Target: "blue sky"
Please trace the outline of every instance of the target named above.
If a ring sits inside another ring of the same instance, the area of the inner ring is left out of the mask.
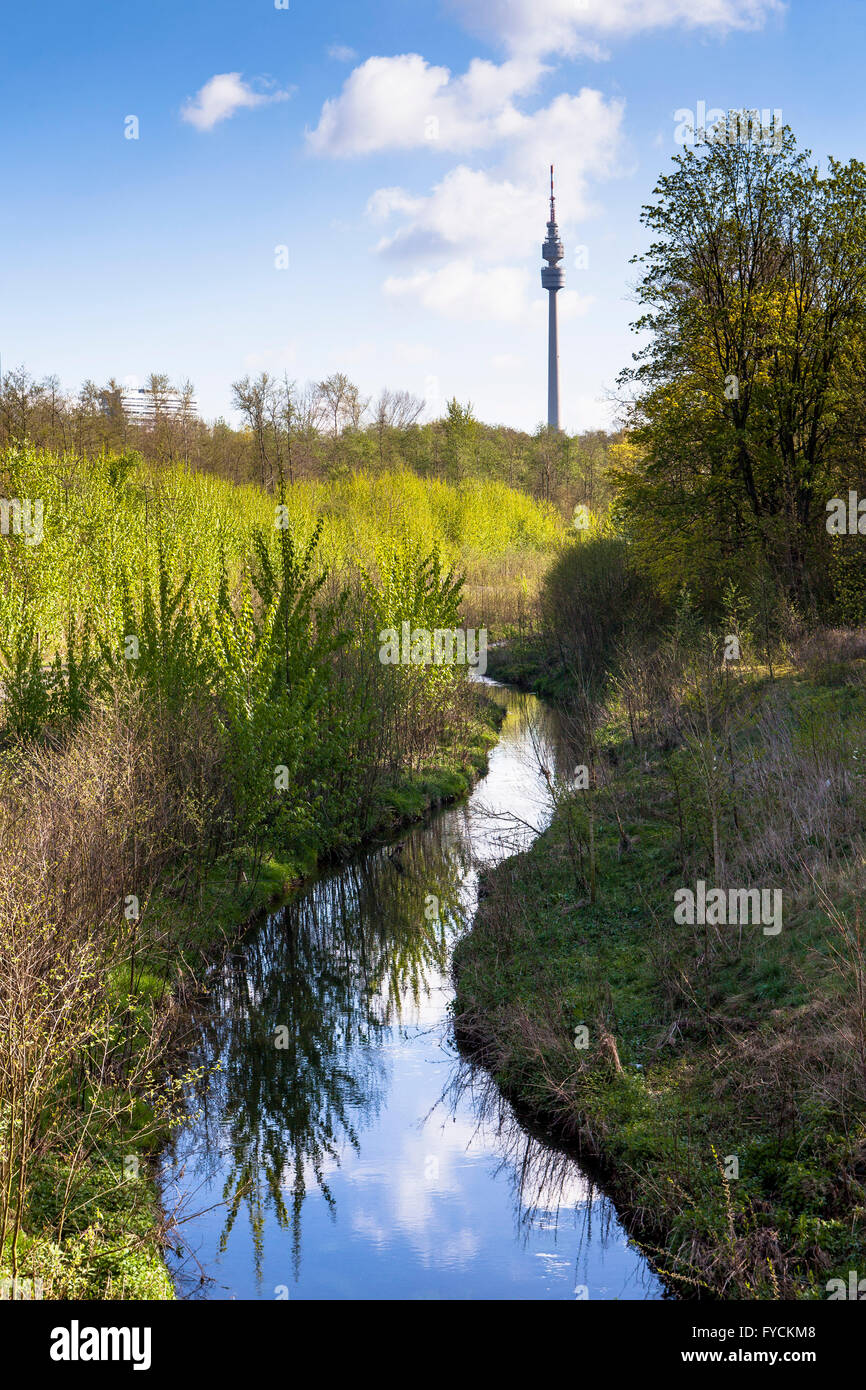
[[[609,421],[615,376],[633,351],[630,255],[642,245],[639,211],[674,152],[675,111],[698,106],[777,108],[815,157],[866,158],[865,0],[620,0],[338,0],[325,6],[308,0],[177,0],[134,4],[45,2],[6,10],[0,62],[0,121],[5,179],[0,214],[0,346],[4,369],[23,362],[36,376],[55,372],[69,389],[87,378],[144,380],[152,369],[193,381],[204,417],[230,416],[230,382],[264,368],[303,382],[343,369],[371,396],[387,385],[427,397],[432,414],[453,394],[487,420],[532,429],[546,409],[546,303],[540,279],[547,164],[556,161],[567,287],[560,301],[563,423],[573,430]],[[138,139],[125,138],[130,115],[138,119]],[[277,269],[278,247],[288,248],[288,269]]]

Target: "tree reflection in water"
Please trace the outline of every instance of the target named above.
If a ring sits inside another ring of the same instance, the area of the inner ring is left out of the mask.
[[[189,1119],[177,1135],[165,1163],[164,1203],[170,1209],[179,1190],[182,1244],[202,1248],[203,1270],[194,1252],[171,1262],[179,1292],[232,1292],[255,1297],[286,1276],[275,1229],[288,1235],[293,1275],[301,1296],[376,1297],[480,1296],[574,1297],[562,1251],[538,1249],[539,1230],[555,1233],[561,1214],[574,1213],[582,1224],[577,1261],[592,1247],[594,1287],[610,1276],[620,1287],[660,1289],[654,1275],[625,1244],[608,1204],[599,1201],[574,1161],[525,1133],[487,1078],[455,1057],[448,1015],[451,946],[476,908],[478,869],[526,846],[550,816],[550,776],[571,777],[579,750],[534,698],[500,692],[509,713],[487,775],[465,806],[452,807],[405,835],[398,847],[375,850],[317,881],[284,909],[259,923],[216,970],[197,1020],[202,1078],[189,1087]],[[598,1241],[598,1216],[619,1236],[607,1264]],[[434,1066],[447,1066],[453,1080],[444,1086],[451,1112],[436,1103],[444,1088]],[[316,1233],[301,1264],[301,1220]],[[426,1169],[438,1164],[441,1155],[442,1183],[428,1183]],[[515,1261],[514,1210],[525,1256]],[[448,1119],[437,1137],[429,1109]],[[510,1193],[495,1176],[507,1169]]]
[[[201,1018],[200,1058],[206,1070],[190,1089],[189,1108],[195,1113],[196,1169],[200,1181],[222,1174],[226,1217],[219,1244],[224,1251],[241,1211],[247,1213],[258,1272],[261,1268],[263,1230],[267,1209],[291,1235],[295,1277],[300,1267],[302,1206],[310,1183],[315,1183],[332,1210],[334,1200],[325,1174],[328,1163],[338,1167],[346,1144],[358,1151],[360,1130],[377,1116],[387,1090],[386,1056],[376,1045],[385,1031],[401,1025],[404,1008],[421,1004],[447,967],[450,935],[460,918],[461,886],[472,869],[465,844],[448,834],[441,821],[403,840],[398,852],[384,849],[320,880],[250,933],[215,974]],[[431,894],[438,900],[438,916],[425,915]]]
[[[571,1218],[578,1234],[575,1252],[575,1289],[589,1288],[590,1274],[587,1265],[593,1247],[624,1239],[615,1208],[610,1199],[570,1151],[553,1143],[548,1135],[534,1134],[526,1122],[518,1119],[509,1101],[504,1097],[490,1074],[468,1058],[458,1057],[440,1103],[449,1114],[470,1108],[477,1118],[478,1129],[494,1134],[498,1160],[496,1172],[504,1175],[511,1189],[516,1229],[525,1244],[534,1230],[558,1231],[561,1222]],[[658,1298],[660,1291],[656,1275],[647,1263],[644,1285],[648,1297]]]

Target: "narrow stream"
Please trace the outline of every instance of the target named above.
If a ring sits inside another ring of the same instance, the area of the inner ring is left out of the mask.
[[[189,1116],[163,1158],[163,1206],[177,1215],[182,1249],[169,1258],[178,1296],[232,1299],[657,1299],[664,1288],[642,1255],[629,1243],[613,1209],[573,1159],[526,1132],[484,1073],[459,1058],[450,1029],[451,948],[475,912],[478,869],[530,844],[549,816],[537,754],[553,766],[564,756],[553,711],[535,699],[489,683],[491,692],[508,710],[488,771],[468,801],[407,832],[398,845],[369,852],[324,877],[249,933],[212,977],[195,1059],[204,1076],[189,1086]]]

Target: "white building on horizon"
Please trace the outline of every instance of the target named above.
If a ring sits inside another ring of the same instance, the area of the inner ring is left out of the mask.
[[[145,388],[134,388],[124,387],[120,394],[120,404],[127,418],[135,423],[152,424],[160,417],[186,418],[191,419],[196,417],[198,412],[197,401],[192,397],[184,397],[174,388],[153,392]],[[103,409],[107,412],[110,407],[108,394],[103,394]]]

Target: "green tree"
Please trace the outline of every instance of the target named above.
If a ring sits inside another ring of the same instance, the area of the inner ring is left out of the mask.
[[[634,259],[645,270],[637,292],[645,312],[633,326],[650,337],[620,381],[632,390],[630,439],[616,476],[620,509],[642,556],[666,591],[688,582],[705,601],[717,601],[725,580],[741,566],[743,548],[768,565],[790,595],[805,605],[827,600],[825,504],[863,443],[864,307],[866,303],[866,165],[831,161],[823,179],[787,129],[774,145],[758,139],[714,140],[676,157],[673,171],[661,177],[641,218],[654,237],[647,253]]]
[[[460,405],[455,397],[447,402],[444,421],[445,446],[444,451],[447,475],[451,481],[457,481],[473,470],[479,433],[479,425],[473,413],[471,401],[465,407]]]

